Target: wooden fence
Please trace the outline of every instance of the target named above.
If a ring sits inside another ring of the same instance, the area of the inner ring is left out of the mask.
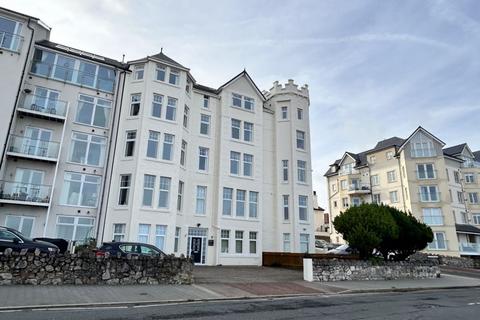
[[[263,266],[274,267],[280,267],[298,269],[303,269],[303,258],[322,259],[336,259],[357,260],[360,258],[355,255],[337,255],[333,254],[309,253],[296,253],[274,252],[263,252],[262,255]]]

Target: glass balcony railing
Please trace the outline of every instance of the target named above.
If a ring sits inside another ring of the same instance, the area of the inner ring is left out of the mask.
[[[50,198],[51,186],[45,185],[25,183],[21,182],[9,181],[0,181],[0,199],[5,200],[17,201],[32,202],[46,204],[50,203]]]
[[[448,241],[446,240],[435,240],[429,243],[428,244],[427,249],[430,250],[447,250],[448,248]]]
[[[347,168],[349,169],[341,169],[339,170],[339,174],[340,176],[345,175],[359,174],[360,172],[359,170],[351,168]]]
[[[348,190],[351,191],[369,191],[370,189],[370,184],[366,183],[352,183],[354,184],[350,184]]]
[[[20,52],[23,42],[23,37],[19,35],[0,30],[0,48],[10,50],[16,52]]]
[[[58,159],[60,145],[58,142],[54,142],[50,141],[34,139],[28,137],[12,135],[9,142],[8,148],[8,152],[20,154],[27,156],[40,157],[54,159]]]
[[[474,161],[467,161],[469,162],[465,162],[461,164],[461,167],[464,168],[480,168],[480,162]]]
[[[460,243],[459,245],[459,249],[461,253],[467,253],[476,254],[480,254],[480,243]]]
[[[420,193],[418,193],[418,195],[421,203],[422,202],[439,202],[441,199],[441,194],[442,193],[438,192],[422,193],[424,192]]]
[[[62,100],[52,99],[42,96],[31,94],[24,94],[20,103],[18,109],[29,111],[39,112],[44,114],[48,116],[54,116],[65,117],[67,112],[67,102]]]
[[[100,90],[113,93],[114,91],[115,78],[105,78],[96,73],[88,72],[72,68],[70,66],[47,63],[46,62],[34,60],[32,63],[31,72],[37,75],[62,81],[67,82]]]

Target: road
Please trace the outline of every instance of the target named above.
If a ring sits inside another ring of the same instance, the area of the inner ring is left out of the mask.
[[[57,310],[31,310],[0,313],[0,319],[15,320],[19,319],[26,320],[58,320],[62,319],[75,320],[109,320],[144,319],[152,320],[171,319],[260,319],[265,320],[276,319],[403,319],[452,319],[478,319],[480,312],[480,288],[469,289],[460,289],[414,292],[373,294],[318,296],[271,299],[208,302],[145,306],[146,305],[115,307],[63,309]]]

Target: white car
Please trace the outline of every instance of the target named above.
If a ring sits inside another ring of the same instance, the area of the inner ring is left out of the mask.
[[[327,253],[332,254],[345,255],[349,255],[353,253],[353,249],[347,244],[344,244],[334,249],[328,250]]]

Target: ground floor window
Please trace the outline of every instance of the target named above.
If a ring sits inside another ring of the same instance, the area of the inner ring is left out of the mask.
[[[174,252],[178,252],[179,248],[179,244],[180,240],[181,229],[180,227],[176,227],[175,232],[175,237],[174,248]]]
[[[86,242],[88,239],[93,237],[92,231],[93,233],[94,219],[92,218],[83,217],[61,216],[57,216],[56,232],[56,236],[63,239],[76,241],[82,243]]]
[[[167,226],[165,225],[156,225],[156,234],[155,243],[156,247],[163,251],[165,246],[165,241]]]
[[[143,243],[149,243],[150,227],[150,225],[148,224],[139,224],[138,235],[138,242]]]
[[[22,216],[11,215],[7,215],[5,223],[6,227],[12,228],[20,232],[27,237],[31,237],[35,219],[34,217]]]
[[[113,241],[120,242],[125,240],[126,224],[114,224],[113,227]]]
[[[257,252],[257,232],[249,232],[249,253],[252,254],[256,254]]]
[[[446,237],[444,232],[434,232],[434,240],[430,243],[428,245],[428,249],[433,250],[446,250],[447,248]]]
[[[303,254],[303,252],[308,252],[309,248],[309,234],[300,234],[300,250]]]
[[[221,230],[221,252],[224,253],[228,253],[229,251],[229,246],[230,230]]]
[[[242,231],[237,231],[239,230],[235,231],[235,253],[239,254],[243,253],[243,236],[244,232]]]
[[[283,251],[286,252],[291,252],[290,235],[290,233],[284,233],[283,236]]]

